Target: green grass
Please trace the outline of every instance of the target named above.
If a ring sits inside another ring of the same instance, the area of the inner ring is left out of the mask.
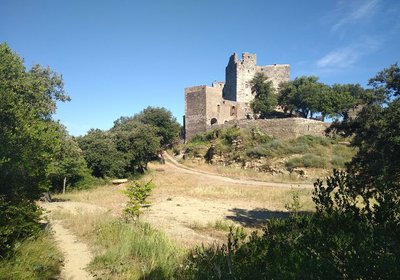
[[[334,168],[341,169],[345,167],[345,163],[350,161],[355,153],[355,149],[347,145],[339,144],[339,140],[321,137],[306,135],[298,137],[294,139],[275,139],[258,131],[234,128],[223,130],[219,129],[198,135],[190,142],[183,146],[188,157],[195,156],[200,157],[204,156],[211,144],[215,145],[216,154],[223,155],[227,162],[242,162],[262,159],[268,163],[271,163],[278,168],[284,169],[297,167],[325,169],[326,170]],[[242,149],[236,149],[231,144],[234,139],[241,139]]]
[[[290,159],[286,162],[286,167],[291,168],[300,167],[304,167],[327,168],[328,166],[328,162],[326,158],[313,154],[305,154],[304,156],[298,157],[294,157]]]
[[[206,224],[202,224],[198,222],[194,222],[188,225],[189,227],[190,228],[196,231],[203,231],[207,230],[212,229],[219,231],[229,232],[230,228],[235,228],[237,227],[234,223],[227,221],[220,219],[222,220],[217,220],[213,222],[209,222]]]
[[[120,274],[129,279],[139,278],[152,279],[170,279],[179,263],[180,257],[184,252],[179,248],[162,233],[151,228],[149,224],[145,223],[128,224],[122,221],[116,220],[102,225],[97,230],[97,236],[96,243],[105,250],[104,253],[96,257],[90,267],[94,269],[106,270],[105,275],[112,274]]]
[[[14,280],[27,279],[58,279],[60,272],[62,261],[62,255],[57,248],[49,232],[45,231],[36,238],[31,238],[24,241],[18,246],[14,254],[9,258],[0,260],[0,279]]]
[[[77,216],[66,212],[54,212],[53,217],[64,221],[65,226],[75,234],[83,239],[90,245],[94,252],[95,257],[89,266],[90,271],[101,279],[171,279],[185,252],[184,249],[177,245],[162,233],[152,228],[149,224],[140,221],[133,223],[128,223],[107,213],[101,214],[79,213]]]

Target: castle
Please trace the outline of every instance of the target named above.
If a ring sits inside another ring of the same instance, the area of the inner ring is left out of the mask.
[[[213,82],[211,86],[197,86],[185,88],[185,114],[184,119],[185,135],[185,139],[188,140],[196,134],[205,132],[212,128],[213,125],[219,124],[223,124],[228,121],[253,118],[253,113],[250,107],[250,103],[254,98],[251,88],[250,82],[258,72],[264,73],[273,84],[276,89],[281,82],[289,81],[290,71],[290,64],[276,64],[264,66],[257,66],[256,55],[248,53],[243,53],[241,61],[235,52],[230,58],[227,66],[225,70],[225,82]]]

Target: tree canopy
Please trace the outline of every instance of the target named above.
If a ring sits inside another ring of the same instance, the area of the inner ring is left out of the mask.
[[[172,113],[168,110],[164,108],[156,107],[151,107],[149,106],[141,112],[134,117],[142,123],[153,126],[157,129],[157,134],[161,139],[160,145],[164,147],[169,147],[177,142],[180,129],[180,126],[175,117],[173,117]]]
[[[267,77],[262,73],[257,73],[251,82],[251,88],[252,92],[255,96],[253,100],[250,105],[254,113],[258,114],[260,118],[266,118],[274,111],[277,104],[277,100],[276,91],[271,81],[268,81],[268,77]]]
[[[0,164],[0,258],[10,253],[16,241],[31,235],[40,230],[39,222],[40,212],[34,202],[41,194],[49,189],[50,183],[48,174],[55,156],[60,152],[62,142],[59,131],[59,125],[51,119],[56,109],[56,102],[70,100],[64,90],[62,78],[55,72],[48,68],[44,68],[38,65],[33,66],[30,70],[26,70],[21,58],[11,50],[7,44],[0,44]]]
[[[141,112],[131,117],[121,117],[114,122],[114,126],[108,131],[92,130],[86,135],[77,139],[90,169],[92,170],[92,174],[97,177],[124,177],[132,175],[136,172],[142,173],[146,171],[148,162],[154,159],[157,159],[163,148],[169,147],[173,145],[177,142],[180,126],[170,112],[166,108],[148,107]]]
[[[55,111],[57,101],[66,101],[70,98],[64,93],[62,78],[56,73],[47,68],[36,65],[27,72],[22,61],[6,44],[0,44],[0,120],[1,124],[0,131],[0,193],[10,199],[24,198],[29,199],[35,199],[48,189],[49,185],[47,173],[53,157],[61,149],[61,141],[58,131],[58,124],[52,120],[52,115]]]

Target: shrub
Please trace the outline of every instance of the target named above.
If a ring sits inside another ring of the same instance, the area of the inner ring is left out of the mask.
[[[241,134],[240,128],[236,127],[232,127],[222,131],[222,137],[228,144],[232,144],[232,142],[238,138]]]
[[[47,231],[43,231],[35,238],[29,238],[21,242],[14,252],[9,258],[1,259],[0,262],[0,279],[6,279],[8,280],[13,279],[17,280],[22,279],[59,279],[62,257],[62,255],[55,245],[53,240]]]
[[[273,155],[272,154],[270,150],[265,148],[262,146],[258,146],[251,148],[246,151],[246,155],[252,158],[259,158],[269,156]]]
[[[288,160],[285,164],[287,168],[304,167],[305,167],[326,168],[328,163],[327,164],[327,160],[323,157],[317,155],[311,154],[305,154],[304,156],[300,157],[294,157]]]
[[[343,168],[345,167],[345,163],[347,162],[344,158],[343,156],[333,156],[333,157],[331,161],[332,166],[335,168]]]
[[[145,183],[138,181],[134,181],[132,185],[127,186],[127,188],[124,192],[127,196],[129,200],[124,210],[127,220],[132,218],[135,220],[140,217],[142,207],[148,204],[147,198],[149,197],[154,187],[154,184],[151,179],[149,182]]]
[[[221,130],[219,129],[215,129],[205,133],[200,133],[193,136],[190,141],[192,143],[197,143],[208,142],[217,139],[221,134]]]
[[[39,224],[41,213],[40,209],[34,202],[26,201],[21,201],[10,203],[0,196],[0,257],[4,257],[13,252],[16,243],[25,238],[31,236],[36,236],[40,231],[40,224]]]
[[[312,154],[307,154],[303,156],[304,167],[311,167],[322,168],[326,168],[327,166],[327,160],[323,157]]]

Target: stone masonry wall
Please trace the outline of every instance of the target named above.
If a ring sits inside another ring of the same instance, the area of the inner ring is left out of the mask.
[[[282,119],[276,119],[240,120],[233,120],[221,125],[214,126],[214,128],[227,128],[235,126],[248,129],[256,128],[262,132],[273,137],[280,139],[296,138],[296,137],[304,135],[321,136],[325,136],[324,130],[331,124],[320,121],[301,118],[284,118]]]
[[[195,86],[197,87],[186,88],[185,91],[185,136],[188,140],[194,135],[206,131],[207,128],[206,123],[206,100],[205,98],[206,86]]]
[[[290,65],[288,64],[273,64],[275,65],[261,66],[257,66],[257,72],[260,72],[265,74],[273,84],[275,88],[278,88],[281,82],[285,82],[290,80]]]
[[[225,85],[223,91],[223,98],[227,100],[236,101],[237,83],[236,84],[237,78],[237,66],[238,60],[237,55],[235,52],[230,58],[228,64],[225,69]]]
[[[236,101],[241,102],[245,102],[249,103],[255,98],[251,90],[251,86],[250,82],[254,77],[257,73],[256,56],[255,54],[243,53],[241,61],[237,63],[237,86]]]
[[[225,99],[239,102],[250,103],[254,98],[251,88],[250,82],[258,72],[262,72],[272,81],[275,88],[277,88],[281,82],[290,80],[290,65],[286,64],[277,64],[265,66],[257,66],[257,59],[255,54],[245,53],[242,54],[242,60],[239,61],[236,53],[230,57],[229,62],[225,70],[226,78],[225,87],[223,91],[223,96]]]

